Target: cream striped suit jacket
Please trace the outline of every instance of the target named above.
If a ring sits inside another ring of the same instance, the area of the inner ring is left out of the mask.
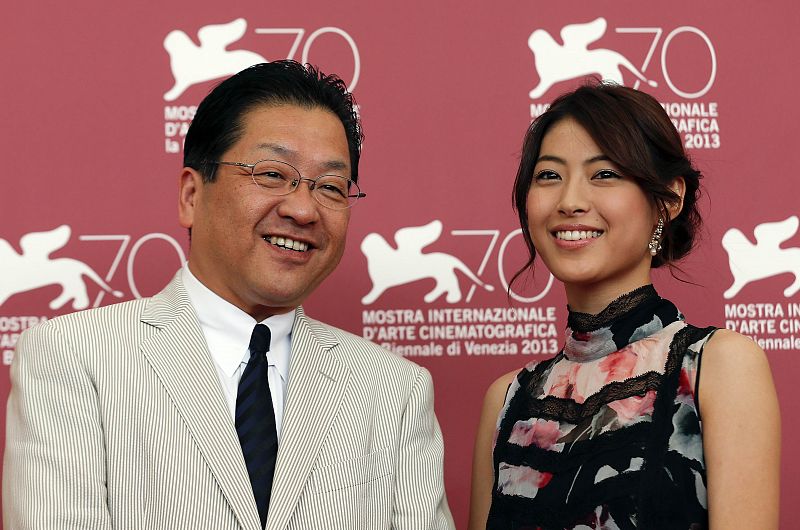
[[[12,388],[8,406],[3,482],[4,529],[142,529],[257,530],[260,524],[239,442],[199,325],[179,275],[157,296],[56,318],[27,331],[20,338],[11,371]],[[290,378],[267,530],[349,529],[451,529],[453,524],[443,489],[442,438],[432,407],[432,383],[427,371],[354,335],[310,319],[298,307],[292,335]]]

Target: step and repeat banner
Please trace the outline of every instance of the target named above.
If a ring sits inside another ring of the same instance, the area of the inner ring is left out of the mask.
[[[185,134],[200,100],[217,81],[253,63],[288,58],[313,63],[342,77],[356,96],[366,133],[360,183],[369,196],[352,211],[347,253],[340,266],[306,304],[310,315],[366,337],[430,369],[435,383],[437,412],[446,441],[446,488],[458,527],[465,527],[473,440],[485,389],[496,377],[531,360],[556,353],[562,345],[566,311],[563,290],[543,267],[509,289],[510,279],[524,261],[525,248],[509,199],[526,126],[559,94],[595,75],[654,94],[671,116],[695,162],[705,173],[702,207],[706,224],[700,245],[675,274],[658,271],[655,285],[697,325],[721,325],[752,337],[768,352],[781,402],[783,425],[782,528],[799,517],[797,475],[800,471],[798,389],[800,342],[799,130],[796,5],[785,0],[763,7],[677,0],[659,5],[629,1],[483,3],[410,1],[401,4],[306,1],[287,3],[245,0],[231,4],[187,2],[110,4],[92,0],[80,4],[24,2],[6,8],[8,22],[3,32],[2,134],[3,170],[0,180],[0,396],[4,403],[9,391],[8,369],[21,331],[61,314],[151,295],[165,285],[187,256],[188,236],[177,224],[177,186]]]

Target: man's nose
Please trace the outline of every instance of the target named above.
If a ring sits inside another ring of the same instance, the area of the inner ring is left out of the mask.
[[[278,206],[278,213],[283,217],[287,217],[292,219],[299,224],[305,224],[312,223],[319,219],[320,211],[323,206],[313,197],[315,182],[313,179],[302,177],[299,178],[295,187],[290,193],[281,197],[282,200]]]

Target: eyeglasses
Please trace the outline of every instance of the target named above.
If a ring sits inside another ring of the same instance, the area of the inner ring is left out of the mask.
[[[356,182],[343,176],[332,174],[325,174],[313,179],[302,176],[295,167],[285,162],[267,159],[258,161],[252,164],[237,162],[215,161],[209,161],[210,164],[223,165],[248,168],[254,183],[269,194],[277,196],[288,195],[296,189],[301,181],[305,180],[309,182],[309,190],[316,201],[323,206],[331,209],[342,210],[352,207],[358,199],[366,197],[365,193],[361,192]]]

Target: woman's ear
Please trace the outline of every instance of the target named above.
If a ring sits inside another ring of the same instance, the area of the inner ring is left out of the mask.
[[[680,198],[676,202],[667,204],[667,208],[668,209],[670,221],[680,214],[682,210],[684,201],[684,197],[686,190],[686,186],[684,178],[679,176],[674,179],[670,185],[670,189]]]

